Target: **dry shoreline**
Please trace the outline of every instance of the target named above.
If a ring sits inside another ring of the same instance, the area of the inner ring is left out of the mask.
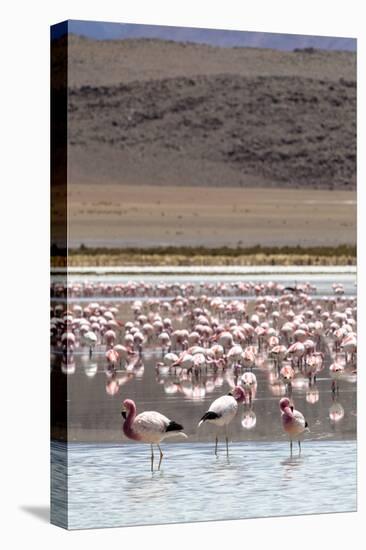
[[[225,247],[245,249],[259,245],[266,247],[300,246],[304,248],[315,247],[335,247],[342,244],[356,246],[356,192],[305,189],[179,187],[178,186],[71,184],[69,188],[68,205],[69,231],[68,240],[70,248],[77,248],[82,244],[95,248],[144,249],[169,246],[180,247],[202,247],[210,249]]]

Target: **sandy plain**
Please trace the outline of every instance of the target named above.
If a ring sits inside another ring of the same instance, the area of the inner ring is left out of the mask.
[[[228,247],[273,246],[336,246],[340,244],[356,244],[356,193],[351,191],[249,188],[183,187],[170,186],[98,185],[69,185],[69,241],[71,247],[85,246],[131,247],[186,246]]]

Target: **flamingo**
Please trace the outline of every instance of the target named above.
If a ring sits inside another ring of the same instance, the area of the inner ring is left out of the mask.
[[[340,363],[336,361],[329,366],[330,377],[332,378],[332,392],[333,394],[337,392],[338,394],[339,390],[339,379],[341,379],[344,375],[345,370],[344,366]]]
[[[237,344],[233,346],[232,346],[228,352],[226,357],[229,365],[240,362],[243,352],[241,345]]]
[[[299,453],[301,453],[301,445],[300,438],[301,434],[305,431],[309,431],[308,424],[305,419],[303,415],[300,411],[295,410],[293,406],[290,404],[290,400],[286,397],[285,397],[280,400],[279,404],[282,415],[282,425],[285,432],[289,435],[290,439],[290,450],[292,455],[293,438],[298,438]]]
[[[170,366],[175,367],[180,367],[187,370],[187,371],[191,371],[194,365],[194,358],[192,355],[185,351],[183,351],[176,361]]]
[[[223,347],[225,351],[231,347],[232,347],[233,343],[233,337],[231,333],[227,331],[223,331],[218,335],[217,342],[217,343]]]
[[[108,362],[108,365],[114,368],[116,367],[117,363],[119,360],[119,355],[117,351],[113,349],[109,349],[106,353],[105,355]]]
[[[297,362],[299,367],[302,363],[303,356],[305,355],[305,347],[303,343],[299,341],[298,341],[289,346],[289,347],[287,351],[287,356],[291,356],[291,358],[294,365],[294,358],[297,358]]]
[[[110,329],[105,332],[104,337],[106,343],[108,347],[112,347],[115,345],[116,341],[116,334],[114,330]]]
[[[121,414],[125,420],[123,424],[123,431],[126,437],[135,441],[140,441],[151,445],[151,471],[153,472],[154,459],[153,444],[156,444],[160,453],[160,458],[158,468],[160,470],[163,454],[159,443],[166,438],[178,435],[186,438],[187,436],[183,431],[183,426],[172,420],[160,413],[155,411],[146,411],[141,413],[136,416],[136,405],[134,401],[130,399],[125,399],[123,403]]]
[[[350,360],[352,364],[354,361],[355,353],[357,349],[357,342],[355,333],[351,333],[347,334],[344,338],[341,343],[341,349],[344,350],[346,363],[348,362],[348,354],[350,354]]]
[[[257,387],[257,382],[256,375],[252,372],[245,372],[241,377],[240,382],[243,387],[248,391],[249,397],[249,403],[251,404],[254,398],[255,398]]]
[[[283,360],[286,356],[287,350],[286,346],[282,345],[278,344],[280,345],[276,345],[271,349],[270,350],[270,354],[273,358],[275,366],[279,368],[282,363]]]
[[[229,457],[228,438],[227,426],[232,421],[236,414],[238,409],[238,403],[245,401],[245,392],[243,388],[239,386],[235,386],[232,391],[225,395],[218,398],[211,404],[208,410],[201,418],[198,424],[199,428],[205,421],[212,423],[218,427],[225,426],[226,453]],[[216,433],[215,444],[215,455],[218,456],[217,450],[218,444],[218,437]]]
[[[92,356],[93,348],[94,348],[97,342],[97,338],[96,334],[92,331],[88,330],[84,335],[83,338],[85,342],[85,344],[89,346],[89,353],[90,359]]]
[[[291,366],[291,365],[286,364],[281,368],[280,372],[280,376],[282,379],[289,387],[291,389],[293,379],[294,379],[295,374],[294,370]]]
[[[253,346],[247,346],[242,354],[242,362],[245,368],[249,368],[252,369],[255,363],[256,356],[255,349]]]
[[[324,356],[323,352],[315,352],[307,358],[305,364],[305,374],[309,377],[309,384],[316,383],[316,376],[319,371],[323,368]]]
[[[113,348],[113,350],[117,353],[120,365],[121,367],[123,361],[127,362],[128,358],[131,356],[136,356],[136,352],[131,350],[131,349],[124,346],[120,344],[116,344]]]
[[[163,362],[159,362],[155,365],[159,368],[165,366],[169,368],[175,363],[178,361],[178,357],[175,353],[171,352],[168,353],[163,356]]]
[[[61,340],[63,348],[65,352],[71,352],[71,354],[74,350],[76,340],[75,335],[71,332],[66,332],[62,334]]]

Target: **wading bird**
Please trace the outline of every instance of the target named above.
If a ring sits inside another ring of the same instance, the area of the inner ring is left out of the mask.
[[[303,415],[300,411],[295,410],[290,401],[287,397],[283,397],[279,403],[282,415],[282,425],[285,432],[289,435],[290,441],[290,450],[292,455],[293,439],[298,439],[299,453],[301,453],[301,445],[300,438],[301,434],[305,431],[309,431],[307,423]]]
[[[123,431],[126,437],[135,441],[140,441],[151,445],[151,471],[153,471],[154,457],[153,444],[157,444],[160,454],[158,469],[159,470],[162,462],[163,454],[159,444],[163,440],[168,437],[179,435],[184,437],[188,437],[183,432],[183,426],[170,419],[158,412],[154,411],[146,411],[141,413],[136,416],[136,406],[133,400],[127,398],[123,403],[123,407],[121,413],[125,420],[123,424]]]
[[[228,394],[220,397],[213,402],[206,413],[201,417],[198,427],[199,427],[205,422],[209,422],[213,424],[218,428],[223,426],[225,429],[225,435],[227,456],[229,455],[228,442],[228,434],[227,427],[228,425],[236,415],[238,408],[238,403],[245,401],[245,392],[243,388],[239,386],[235,386],[232,391]],[[216,432],[215,445],[215,454],[217,457],[218,436]]]

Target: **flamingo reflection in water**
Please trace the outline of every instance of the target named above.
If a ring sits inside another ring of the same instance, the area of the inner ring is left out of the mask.
[[[344,408],[335,395],[333,393],[332,398],[332,403],[329,409],[329,418],[333,426],[339,422],[344,418],[345,413]]]
[[[247,430],[251,430],[255,428],[257,419],[255,413],[251,407],[244,412],[242,416],[241,423],[242,427]]]

